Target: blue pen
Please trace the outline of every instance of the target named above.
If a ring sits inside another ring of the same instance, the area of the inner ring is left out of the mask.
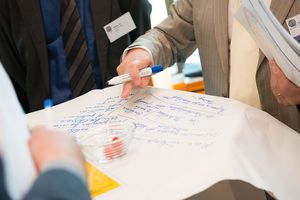
[[[142,77],[151,76],[153,74],[163,71],[163,69],[162,65],[156,65],[154,66],[142,69],[139,74],[141,78]],[[131,80],[131,78],[130,74],[122,74],[122,75],[115,77],[111,79],[107,82],[109,86],[110,85],[114,85],[121,84],[127,82]]]
[[[44,101],[45,117],[45,124],[47,128],[53,128],[52,123],[52,109],[51,109],[53,105],[53,103],[52,99],[45,99]]]

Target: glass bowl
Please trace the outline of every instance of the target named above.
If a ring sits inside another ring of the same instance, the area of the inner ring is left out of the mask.
[[[112,122],[100,127],[92,129],[88,132],[77,139],[81,147],[83,153],[88,160],[94,161],[102,163],[107,162],[121,156],[125,155],[128,151],[129,145],[132,139],[134,132],[135,128],[135,124],[132,122]]]

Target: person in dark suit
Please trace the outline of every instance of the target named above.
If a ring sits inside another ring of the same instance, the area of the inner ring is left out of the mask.
[[[151,13],[152,9],[152,7],[148,0],[118,0],[120,7],[122,13],[130,12],[134,21],[137,26],[137,28],[129,33],[131,43],[132,42],[134,42],[137,38],[145,33],[145,31],[150,29],[151,27],[151,22],[149,17]]]
[[[62,2],[69,0],[2,0],[0,3],[0,60],[8,73],[13,83],[20,101],[25,111],[30,112],[43,108],[43,100],[47,98],[52,98],[55,104],[60,103],[73,98],[95,88],[103,88],[108,80],[117,75],[116,68],[119,64],[121,55],[123,51],[138,35],[143,33],[150,28],[150,20],[151,4],[146,0],[108,0],[104,1],[92,0],[76,0],[76,5],[79,15],[81,24],[80,35],[83,33],[87,51],[84,55],[88,55],[88,59],[82,59],[79,63],[89,63],[92,68],[92,75],[87,78],[86,82],[95,82],[88,88],[84,82],[78,94],[74,95],[72,82],[78,81],[78,76],[71,81],[69,69],[75,62],[71,63],[65,50],[67,45],[67,41],[62,30]],[[115,41],[110,43],[103,27],[119,17],[128,10],[130,12],[136,24],[137,28],[131,35],[127,33]],[[70,50],[73,55],[73,59],[78,58],[77,53],[80,49],[76,38],[72,46],[74,50]],[[70,20],[67,24],[67,27],[75,21]],[[78,75],[85,78],[86,75]]]
[[[41,200],[46,199],[77,200],[91,200],[86,186],[85,179],[84,160],[79,148],[73,138],[63,133],[48,130],[43,127],[37,127],[33,129],[29,144],[31,154],[39,174],[32,186],[23,199],[30,200],[37,199]],[[4,182],[5,172],[3,162],[0,154],[0,200],[7,200],[11,199],[5,186],[5,180]]]

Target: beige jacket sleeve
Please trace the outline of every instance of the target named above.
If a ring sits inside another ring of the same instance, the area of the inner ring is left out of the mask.
[[[152,64],[162,64],[167,67],[171,65],[175,62],[181,62],[185,60],[196,48],[196,43],[194,34],[193,19],[193,15],[192,0],[180,0],[171,7],[170,16],[167,18],[160,24],[148,32],[144,35],[138,38],[130,47],[139,46],[143,46],[147,48],[151,51],[153,57],[154,63]]]

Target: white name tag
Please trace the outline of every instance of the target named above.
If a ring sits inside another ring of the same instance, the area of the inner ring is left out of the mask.
[[[103,27],[111,43],[118,39],[124,35],[135,29],[136,27],[132,18],[129,12],[127,12],[115,20]]]
[[[299,43],[300,41],[300,14],[298,15],[297,15],[293,17],[286,20],[287,25],[290,33]]]

